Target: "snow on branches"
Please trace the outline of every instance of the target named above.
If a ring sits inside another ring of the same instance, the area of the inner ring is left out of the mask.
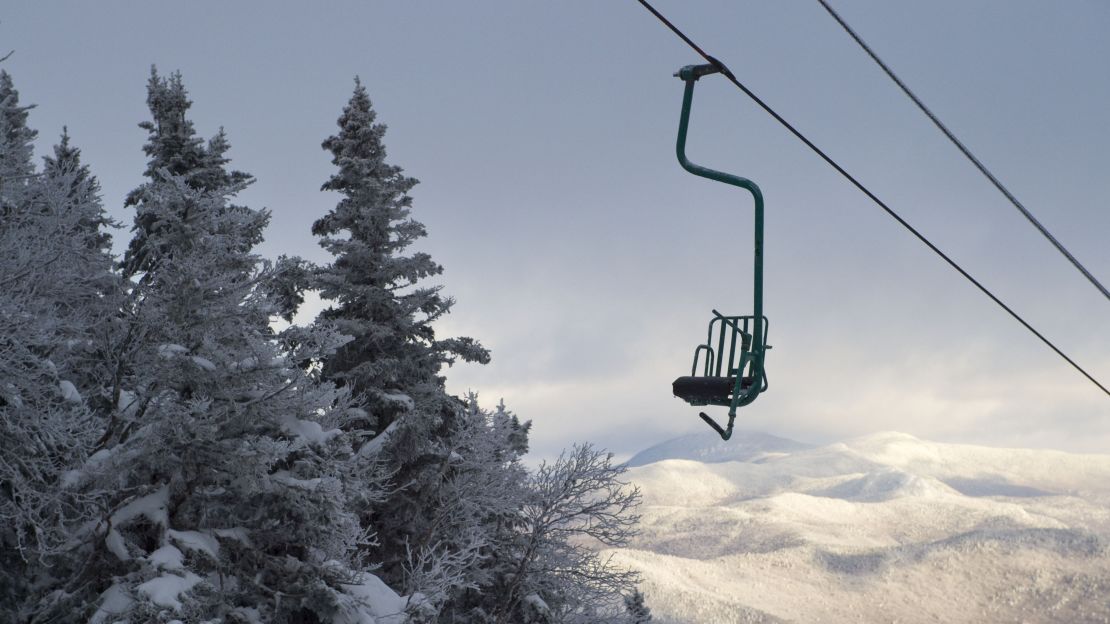
[[[162,77],[151,69],[146,180],[125,201],[134,211],[133,237],[121,263],[113,257],[98,183],[65,132],[40,173],[31,161],[34,134],[8,73],[0,71],[0,621],[26,621],[394,624],[436,622],[643,622],[644,606],[633,598],[635,576],[600,559],[586,542],[622,546],[634,531],[638,493],[625,487],[610,457],[584,444],[531,474],[522,464],[531,427],[504,408],[481,410],[475,397],[448,396],[440,370],[458,359],[486,363],[490,354],[473,338],[437,339],[433,325],[454,302],[421,281],[443,271],[426,253],[403,254],[426,231],[410,214],[413,180],[385,161],[384,132],[360,83],[339,120],[339,132],[324,143],[338,169],[323,188],[340,193],[341,201],[312,227],[335,260],[322,268],[293,257],[268,262],[255,253],[271,214],[232,203],[253,177],[228,168],[229,140],[222,129],[205,143],[185,115],[191,105],[180,74]],[[290,320],[310,287],[333,305],[314,324],[275,329],[274,318]]]

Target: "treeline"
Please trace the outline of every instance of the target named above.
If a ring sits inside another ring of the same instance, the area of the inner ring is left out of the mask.
[[[234,202],[254,177],[230,167],[224,130],[205,142],[188,119],[190,100],[179,74],[164,76],[151,69],[144,182],[124,202],[134,212],[130,243],[121,259],[111,253],[112,222],[102,204],[97,180],[66,132],[40,167],[32,159],[36,133],[9,75],[0,71],[0,622],[362,623],[439,622],[467,623],[646,622],[650,617],[633,575],[598,556],[596,546],[622,546],[634,532],[639,494],[619,481],[623,469],[590,445],[580,445],[531,472],[522,465],[530,427],[503,406],[484,410],[475,398],[447,394],[441,369],[458,360],[487,363],[490,353],[474,338],[439,338],[433,328],[454,302],[424,280],[443,271],[427,253],[405,253],[426,231],[411,215],[413,179],[387,160],[383,134],[365,88],[357,81],[334,134],[322,142],[336,168],[322,186],[341,199],[311,227],[332,261],[319,267],[293,256],[269,260],[255,254],[271,214]],[[327,307],[312,325],[275,330],[275,318],[291,320],[308,291],[318,291]]]

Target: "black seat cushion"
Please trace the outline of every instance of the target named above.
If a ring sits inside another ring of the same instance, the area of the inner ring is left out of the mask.
[[[735,377],[700,376],[696,377],[686,376],[677,378],[672,385],[674,395],[687,401],[706,402],[729,402],[735,381]],[[741,382],[741,388],[749,388],[753,381],[751,377],[744,377]]]

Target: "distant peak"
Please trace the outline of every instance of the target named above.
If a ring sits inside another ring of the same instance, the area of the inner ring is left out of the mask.
[[[895,431],[883,431],[854,438],[848,443],[882,443],[905,442],[924,442],[923,440],[913,435],[907,433]]]
[[[812,445],[758,431],[736,431],[729,441],[724,441],[711,431],[685,435],[668,440],[637,453],[627,463],[631,468],[670,459],[680,459],[696,461],[704,463],[717,463],[733,461],[745,462],[757,459],[770,453],[789,453],[814,448]]]
[[[878,438],[891,438],[902,439],[919,440],[921,439],[909,433],[890,430],[886,431],[883,431],[872,434],[871,437]]]

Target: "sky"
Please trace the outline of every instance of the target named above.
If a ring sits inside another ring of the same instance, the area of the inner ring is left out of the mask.
[[[338,199],[318,189],[334,169],[321,146],[360,76],[384,124],[389,160],[416,178],[413,214],[430,232],[417,246],[446,267],[439,284],[458,302],[438,333],[478,337],[494,354],[489,366],[461,364],[445,371],[450,392],[476,391],[485,406],[501,401],[532,425],[533,460],[553,457],[574,442],[589,441],[622,457],[677,435],[706,430],[694,408],[671,396],[670,381],[686,373],[714,308],[731,315],[751,313],[752,204],[745,192],[686,174],[673,157],[682,86],[672,73],[700,59],[633,0],[435,2],[16,2],[0,1],[0,49],[15,51],[5,62],[40,134],[37,154],[46,155],[64,125],[101,182],[105,206],[128,227],[134,215],[121,205],[145,169],[145,85],[152,63],[162,72],[180,70],[194,103],[190,116],[203,137],[227,130],[233,166],[258,178],[238,200],[273,213],[261,255],[296,254],[320,263],[329,261],[308,230]],[[767,392],[740,413],[737,426],[819,444],[890,429],[940,441],[1110,453],[1110,400],[900,227],[722,78],[710,76],[697,86],[688,149],[691,160],[757,181],[766,199],[765,312],[770,320]],[[655,5],[783,115],[1102,382],[1110,382],[1110,304],[980,176],[814,1],[751,2],[658,0]],[[1110,284],[1110,37],[1110,4],[1099,1],[938,0],[930,3],[835,0],[840,14],[1097,278]],[[117,251],[129,240],[125,228],[115,233]]]

